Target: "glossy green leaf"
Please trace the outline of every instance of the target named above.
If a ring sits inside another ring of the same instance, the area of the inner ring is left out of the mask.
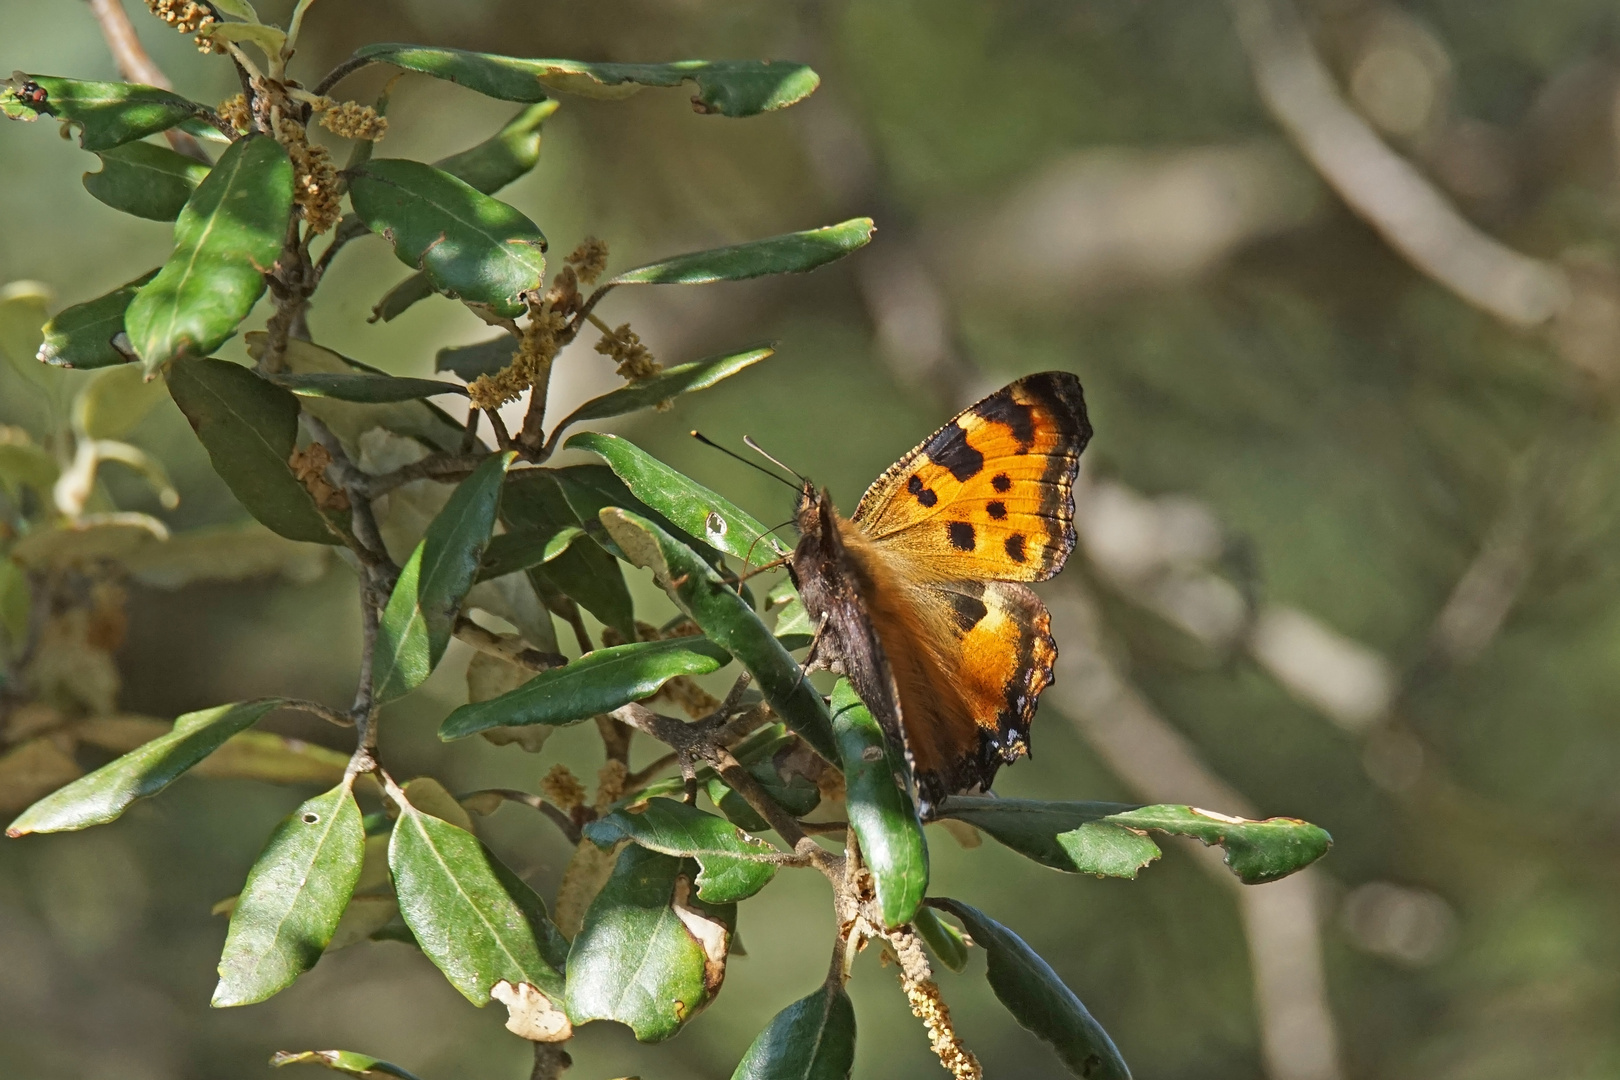
[[[556,59],[522,59],[492,54],[391,43],[376,43],[357,50],[356,57],[383,62],[457,83],[486,96],[513,101],[540,101],[549,90],[591,97],[621,98],[644,86],[671,87],[693,80],[698,88],[692,104],[699,112],[741,117],[790,106],[811,94],[819,84],[819,76],[806,65],[782,61],[682,61],[660,64],[591,63]]]
[[[87,151],[102,151],[170,128],[201,112],[203,107],[169,91],[141,84],[81,81],[40,75],[23,75],[46,93],[46,100],[37,107],[17,96],[21,85],[15,77],[7,81],[7,88],[0,96],[0,113],[13,119],[32,120],[42,115],[74,123],[81,128],[80,146]]]
[[[475,1005],[485,1004],[495,983],[530,984],[553,998],[561,998],[563,977],[546,955],[555,954],[554,929],[544,917],[544,904],[468,831],[406,805],[395,825],[389,847],[389,862],[402,916],[423,951],[444,974],[449,982]]]
[[[245,508],[264,525],[291,539],[322,543],[340,543],[342,538],[317,507],[308,489],[297,479],[288,463],[296,442],[299,405],[293,394],[264,380],[245,367],[212,358],[176,360],[167,373],[168,390],[208,452],[213,467]]]
[[[486,195],[491,195],[533,170],[539,160],[543,123],[560,107],[555,100],[543,100],[526,107],[509,120],[494,136],[470,148],[434,162],[437,168],[454,176]]]
[[[759,346],[733,354],[687,363],[666,369],[650,377],[621,387],[584,403],[556,426],[551,437],[553,442],[568,428],[577,423],[619,415],[653,407],[664,401],[685,393],[706,389],[772,355],[774,347]]]
[[[566,448],[592,451],[602,457],[633,494],[650,507],[665,515],[677,528],[733,556],[757,563],[788,554],[790,549],[756,519],[716,493],[682,475],[620,436],[585,431],[568,439]]]
[[[318,1064],[332,1070],[346,1073],[358,1077],[364,1077],[380,1075],[394,1077],[398,1080],[419,1080],[415,1075],[394,1064],[358,1052],[339,1050],[296,1051],[277,1051],[269,1061],[272,1066],[279,1067],[291,1064]]]
[[[174,221],[210,169],[208,164],[152,143],[137,141],[100,152],[102,170],[84,174],[81,181],[92,196],[116,210],[151,220]]]
[[[919,908],[913,920],[914,929],[925,942],[938,960],[952,971],[960,973],[966,968],[968,942],[960,930],[939,918],[931,907],[925,905]]]
[[[567,972],[567,1014],[575,1026],[594,1020],[616,1020],[629,1026],[639,1041],[652,1042],[670,1037],[707,1005],[719,990],[735,919],[735,905],[708,905],[691,894],[692,863],[635,845],[621,851],[611,876],[589,908],[569,953]]]
[[[541,125],[559,106],[554,100],[538,101],[521,111],[491,138],[467,150],[436,161],[435,167],[463,181],[485,195],[491,195],[532,170],[537,163],[541,144]],[[419,272],[394,287],[375,308],[374,317],[389,322],[418,301],[432,295],[432,285],[424,273]],[[435,370],[458,370],[441,365]]]
[[[1053,1046],[1072,1075],[1089,1080],[1129,1080],[1131,1074],[1111,1039],[1049,965],[1013,932],[971,906],[950,899],[933,899],[930,904],[959,918],[976,945],[987,951],[987,979],[999,1000],[1022,1026]]]
[[[600,520],[600,511],[611,506],[629,510],[647,518],[683,540],[728,581],[735,581],[722,553],[702,540],[691,536],[666,517],[636,497],[610,467],[599,464],[582,464],[547,471],[560,489],[564,499],[581,525],[597,543],[616,556],[623,555]],[[743,586],[745,597],[749,591]]]
[[[594,541],[571,543],[553,558],[528,570],[529,576],[542,595],[560,593],[573,599],[606,625],[613,627],[628,640],[635,640],[634,605],[618,562]],[[503,504],[503,520],[510,530],[555,530],[570,525],[586,526],[572,506],[557,474],[550,470],[524,470],[510,478]]]
[[[140,288],[126,313],[125,324],[132,347],[150,372],[178,357],[204,357],[228,339],[250,312],[265,288],[264,274],[275,263],[285,238],[292,202],[292,166],[285,150],[272,138],[247,137],[231,145],[181,210],[175,226],[175,248],[155,278]]]
[[[740,280],[773,274],[806,272],[847,255],[869,243],[876,227],[870,218],[856,218],[835,225],[776,236],[731,246],[679,255],[621,272],[603,283],[603,288],[631,284],[696,284]]]
[[[695,882],[699,899],[716,904],[734,903],[755,895],[774,877],[781,854],[768,843],[745,834],[729,822],[684,803],[665,798],[653,798],[632,808],[621,809],[584,827],[585,836],[605,850],[624,840],[667,855],[693,857],[701,867]]]
[[[480,581],[493,579],[541,565],[560,557],[571,544],[586,537],[584,530],[576,525],[559,525],[552,527],[523,529],[494,536],[487,547],[480,571]]]
[[[77,830],[114,821],[134,800],[156,794],[209,755],[233,735],[245,730],[283,702],[276,697],[215,707],[183,715],[176,720],[172,731],[142,746],[36,802],[11,823],[6,832],[8,836]]]
[[[1206,845],[1219,845],[1225,849],[1225,864],[1246,884],[1258,884],[1279,879],[1304,868],[1324,855],[1333,843],[1330,835],[1320,827],[1295,818],[1275,817],[1257,821],[1229,816],[1184,805],[1150,805],[1114,814],[1101,823],[1130,830],[1149,830],[1198,839]]]
[[[414,400],[446,394],[466,395],[465,387],[444,381],[353,372],[337,373],[281,374],[269,376],[269,380],[299,396],[334,398],[351,402],[377,404]]]
[[[724,648],[749,670],[757,686],[781,718],[828,762],[838,760],[827,706],[794,659],[772,635],[746,601],[689,547],[651,521],[626,511],[610,508],[601,511],[601,521],[633,564],[652,569],[657,580],[712,641]]]
[[[731,1080],[848,1080],[852,1070],[855,1050],[856,1020],[852,1003],[841,986],[828,983],[779,1012],[753,1042],[732,1075]]]
[[[712,673],[729,662],[729,656],[718,646],[701,637],[683,637],[651,642],[634,642],[593,651],[564,666],[541,672],[518,688],[496,698],[459,707],[444,720],[439,733],[443,740],[461,738],[495,727],[508,726],[572,724],[652,696],[671,678]]]
[[[100,297],[64,309],[43,326],[44,339],[37,358],[46,363],[67,368],[88,369],[124,364],[134,359],[133,353],[120,352],[113,339],[124,332],[125,313],[139,288],[159,273],[154,269]],[[126,336],[121,343],[128,348]]]
[[[426,679],[446,649],[463,599],[474,582],[499,509],[505,473],[516,454],[509,452],[489,456],[466,480],[462,481],[430,525],[402,571],[379,620],[372,680],[378,701],[388,701],[408,693]]]
[[[378,426],[446,452],[458,452],[464,437],[464,427],[428,401],[417,400],[378,404],[363,404],[328,398],[302,398],[302,409],[326,423],[352,453],[358,456],[360,435]],[[284,358],[289,369],[296,374],[383,374],[375,369],[338,353],[309,342],[293,339],[287,343]],[[265,338],[263,332],[255,331],[243,335],[248,354],[257,361],[263,356]]]
[[[879,904],[887,926],[897,926],[912,920],[926,893],[929,875],[927,846],[915,807],[906,787],[904,763],[884,737],[881,728],[845,678],[836,683],[832,696],[832,723],[845,778],[848,819],[860,843],[862,857],[871,870]]]
[[[361,814],[348,780],[329,791],[305,802],[277,827],[250,872],[232,916],[218,970],[220,978],[211,1002],[215,1008],[250,1004],[269,998],[314,966],[329,943],[354,890],[364,857],[365,840]]]
[[[438,351],[435,358],[435,371],[450,371],[469,382],[483,375],[493,374],[510,365],[514,360],[519,344],[511,335],[502,333],[499,337],[472,345],[445,348]]]
[[[400,261],[425,272],[436,290],[511,318],[526,311],[519,295],[540,287],[545,267],[545,238],[532,221],[512,207],[477,191],[465,182],[423,163],[400,159],[374,159],[349,174],[351,200],[356,211],[371,230],[389,238]]]

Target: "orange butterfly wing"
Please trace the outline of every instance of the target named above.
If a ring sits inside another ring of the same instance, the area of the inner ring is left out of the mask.
[[[1079,379],[1065,372],[1045,372],[1020,379],[963,411],[889,469],[865,492],[851,520],[890,554],[913,565],[920,575],[940,580],[1042,581],[1058,572],[1075,544],[1072,491],[1081,452],[1091,436]]]

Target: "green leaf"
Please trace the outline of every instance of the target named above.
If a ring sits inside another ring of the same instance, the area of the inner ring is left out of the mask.
[[[43,327],[44,339],[37,358],[46,363],[66,368],[89,369],[124,364],[133,359],[133,354],[119,351],[113,344],[114,337],[124,332],[125,313],[139,288],[156,276],[159,270],[154,269],[102,296],[62,310]]]
[[[493,374],[512,364],[519,345],[518,341],[509,334],[502,333],[499,337],[472,345],[440,349],[436,354],[434,370],[438,372],[450,371],[469,382],[483,375]],[[391,319],[393,314],[384,314],[384,320]]]
[[[968,822],[1009,847],[1045,865],[1064,871],[1130,878],[1161,854],[1157,846],[1145,833],[1151,831],[1187,836],[1225,847],[1227,866],[1248,885],[1276,880],[1310,864],[1325,854],[1333,841],[1323,829],[1298,819],[1280,818],[1252,821],[1180,805],[1133,806],[1126,804],[1091,802],[1056,802],[951,795],[937,813]]]
[[[81,128],[80,147],[97,153],[165,130],[202,111],[204,107],[166,90],[140,84],[89,82],[38,75],[23,75],[24,79],[46,92],[45,102],[36,107],[17,95],[22,85],[14,76],[0,99],[0,112],[13,119],[32,120],[43,114],[76,124]]]
[[[549,441],[555,442],[567,428],[577,423],[614,416],[653,407],[663,401],[685,393],[706,389],[773,354],[774,347],[760,346],[737,353],[678,365],[585,402],[556,426]]]
[[[217,41],[251,42],[269,61],[279,57],[287,43],[286,34],[278,28],[257,23],[229,23],[215,22],[202,30],[200,36]]]
[[[398,698],[424,682],[447,648],[462,600],[474,582],[500,506],[503,480],[516,453],[506,452],[488,457],[468,478],[460,483],[429,527],[400,574],[379,621],[372,682],[379,702]]]
[[[782,855],[767,842],[746,835],[728,821],[672,799],[652,798],[634,808],[617,809],[610,815],[584,826],[585,836],[605,850],[626,839],[641,847],[669,855],[694,857],[701,868],[695,882],[699,899],[716,904],[734,903],[755,895],[773,879]]]
[[[532,221],[511,206],[483,194],[461,180],[423,163],[399,159],[374,159],[349,174],[351,200],[356,211],[371,230],[389,238],[400,261],[425,272],[436,290],[511,318],[525,312],[520,294],[539,288],[544,274],[546,239]]]
[[[572,598],[607,625],[613,627],[627,639],[636,639],[633,602],[618,562],[595,542],[571,543],[554,558],[527,571],[542,595],[560,593]],[[575,524],[588,530],[591,523],[582,521],[570,502],[557,472],[549,470],[524,470],[510,479],[503,505],[503,519],[509,529],[547,531]]]
[[[495,727],[540,724],[557,726],[575,723],[652,696],[672,677],[708,674],[729,663],[729,656],[718,646],[701,637],[680,637],[654,642],[636,642],[593,651],[564,666],[541,672],[518,688],[496,698],[459,707],[444,720],[439,733],[444,741],[461,738]]]
[[[690,895],[691,863],[633,845],[620,853],[612,874],[591,905],[569,952],[567,974],[567,1015],[576,1026],[593,1020],[616,1020],[629,1026],[639,1041],[654,1042],[673,1036],[713,998],[723,980],[726,955],[735,921],[735,905],[711,906]]]
[[[784,810],[796,817],[809,813],[820,803],[820,790],[807,778],[794,772],[785,781],[772,760],[758,760],[744,766],[746,770]],[[743,829],[756,832],[766,831],[771,827],[740,795],[716,775],[706,780],[705,788],[711,800],[728,819]],[[741,761],[741,751],[735,751]]]
[[[562,525],[518,530],[493,536],[486,550],[479,577],[480,581],[491,580],[547,563],[561,556],[573,542],[586,538],[585,530],[575,525]]]
[[[213,467],[245,508],[264,525],[291,539],[322,543],[340,543],[342,537],[318,509],[311,494],[292,472],[288,462],[296,442],[299,405],[293,394],[260,378],[248,368],[212,358],[178,360],[167,373],[168,390],[208,452]]]
[[[782,1010],[755,1039],[732,1075],[731,1080],[848,1080],[852,1070],[855,1050],[856,1019],[851,1000],[840,985],[826,984]]]
[[[389,849],[389,861],[402,916],[422,949],[455,988],[477,1006],[487,1002],[495,983],[530,984],[554,999],[561,999],[564,978],[546,955],[555,952],[555,929],[544,917],[544,906],[537,895],[501,864],[471,833],[404,804],[393,831]]]
[[[603,283],[603,288],[629,284],[694,284],[741,280],[771,274],[807,272],[849,254],[869,243],[876,227],[870,218],[856,218],[835,225],[776,236],[731,246],[679,255],[622,272]]]
[[[1130,830],[1150,830],[1195,838],[1207,845],[1221,845],[1225,850],[1225,864],[1246,884],[1258,884],[1277,880],[1305,867],[1323,856],[1332,845],[1331,836],[1324,830],[1300,819],[1277,817],[1254,821],[1182,805],[1153,805],[1114,814],[1101,823]]]
[[[83,174],[82,183],[91,195],[112,208],[139,217],[161,221],[174,221],[210,169],[208,164],[155,144],[137,141],[100,152],[102,171]]]
[[[559,107],[557,102],[544,99],[522,110],[491,138],[467,150],[436,161],[434,166],[463,181],[485,195],[491,195],[532,170],[537,163],[541,144],[541,125]],[[419,272],[394,287],[374,309],[374,319],[390,321],[418,301],[432,295],[432,286],[425,274]],[[440,365],[435,370],[456,370]],[[509,349],[506,362],[511,362]]]
[[[357,50],[355,57],[384,62],[456,83],[487,96],[510,101],[540,101],[546,96],[546,89],[592,97],[619,98],[633,93],[642,86],[671,87],[688,80],[696,82],[695,110],[740,118],[793,105],[815,91],[820,77],[806,65],[781,61],[682,61],[660,64],[591,63],[556,59],[524,59],[445,48],[431,48],[397,43],[376,43]]]
[[[299,1063],[316,1064],[358,1077],[384,1075],[404,1080],[419,1080],[415,1075],[394,1064],[358,1052],[339,1050],[300,1051],[277,1051],[270,1060],[270,1065],[277,1067]]]
[[[268,376],[269,380],[299,396],[333,398],[351,402],[378,404],[421,399],[446,394],[466,395],[465,388],[457,384],[434,380],[355,372],[345,373],[280,374]]]
[[[925,905],[918,909],[913,921],[913,926],[918,934],[927,944],[937,959],[953,972],[961,973],[966,968],[968,942],[960,930],[939,918],[932,907]]]
[[[848,819],[860,843],[861,853],[872,873],[879,903],[887,927],[911,922],[926,892],[929,874],[927,845],[917,813],[906,787],[904,764],[884,737],[879,725],[846,679],[840,679],[832,692],[832,723],[846,782]]]
[[[828,761],[838,760],[827,706],[794,659],[771,634],[745,600],[693,551],[649,519],[613,507],[601,511],[601,521],[633,564],[652,569],[657,580],[713,642],[721,646],[747,668],[764,697],[787,724]]]
[[[975,943],[987,952],[987,977],[996,996],[1022,1026],[1053,1046],[1072,1075],[1090,1080],[1129,1080],[1131,1074],[1111,1039],[1049,965],[1013,932],[971,906],[949,899],[930,899],[930,904],[960,919]]]
[[[72,413],[73,428],[79,436],[95,439],[122,439],[130,433],[161,399],[168,396],[165,384],[157,380],[148,380],[136,365],[122,365],[96,373],[74,398]]]
[[[475,146],[434,162],[437,168],[454,176],[486,195],[491,195],[533,170],[538,161],[542,140],[541,127],[560,105],[555,100],[541,100],[521,110],[494,135]]]
[[[283,702],[280,698],[270,698],[215,707],[178,717],[171,732],[161,736],[36,802],[8,826],[7,836],[77,830],[114,821],[134,800],[156,794],[223,744],[228,738],[246,729]]]
[[[277,827],[250,872],[233,913],[219,965],[220,980],[210,1003],[216,1007],[247,1005],[270,998],[316,964],[329,943],[356,886],[364,856],[364,831],[361,813],[351,791],[352,781],[345,780],[329,791],[305,802]]]
[[[302,408],[328,425],[354,454],[358,456],[360,435],[378,426],[446,452],[458,452],[465,434],[464,427],[432,404],[419,400],[382,404],[360,404],[333,398],[305,398]],[[293,339],[287,342],[283,358],[293,373],[351,374],[356,372],[374,375],[384,374],[373,368],[310,342]],[[265,340],[264,332],[254,331],[243,335],[248,354],[257,361],[263,356]]]
[[[150,372],[176,358],[205,356],[230,337],[265,290],[264,274],[274,264],[282,248],[292,204],[292,166],[285,150],[272,138],[257,136],[236,141],[223,155],[180,212],[175,228],[175,248],[156,277],[139,289],[126,314],[125,323],[132,346]]]
[[[565,443],[566,448],[592,451],[602,457],[633,494],[651,508],[665,515],[677,528],[726,553],[742,559],[756,559],[767,549],[771,557],[788,555],[790,549],[750,515],[716,493],[682,475],[620,436],[585,431],[572,437]]]

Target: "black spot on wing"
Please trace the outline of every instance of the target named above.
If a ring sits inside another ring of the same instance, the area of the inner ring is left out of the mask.
[[[964,482],[978,474],[984,467],[984,455],[968,443],[966,433],[959,425],[953,422],[943,427],[930,438],[922,449],[932,462],[948,469],[957,481]]]
[[[964,634],[972,630],[989,613],[986,605],[981,599],[952,591],[947,594],[958,626]]]
[[[938,501],[937,493],[925,487],[922,481],[918,475],[913,474],[909,479],[907,485],[908,492],[915,497],[923,507],[933,507]]]
[[[963,551],[973,551],[976,545],[974,526],[970,523],[961,521],[954,521],[947,524],[949,540],[953,547]]]
[[[1034,440],[1034,423],[1032,406],[1015,401],[1008,389],[1004,388],[984,399],[972,408],[972,413],[986,421],[1001,424],[1009,428],[1020,447],[1019,452],[1026,453]]]
[[[1006,539],[1004,544],[1007,555],[1016,562],[1021,563],[1025,562],[1027,558],[1025,547],[1026,542],[1023,534],[1013,534]]]
[[[1012,483],[1008,475],[1004,473],[999,473],[992,480],[992,485],[995,491],[1004,493],[1011,489]]]
[[[986,511],[992,519],[1000,520],[1007,516],[1007,511],[1005,503],[998,501],[992,501],[987,504]]]

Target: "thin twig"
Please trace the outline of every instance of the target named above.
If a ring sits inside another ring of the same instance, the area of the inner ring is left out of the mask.
[[[679,754],[674,751],[661,756],[643,768],[627,776],[625,780],[625,790],[632,791],[646,784],[660,773],[678,762]]]
[[[356,71],[374,62],[370,58],[352,57],[338,65],[318,82],[311,92],[316,96],[325,96],[339,81]]]
[[[581,830],[568,814],[541,796],[515,789],[493,788],[478,790],[459,797],[464,802],[478,795],[497,795],[505,800],[527,806],[542,813],[558,827],[571,844],[577,846],[582,840]]]
[[[488,454],[459,454],[435,453],[390,472],[366,476],[363,482],[364,489],[373,498],[383,495],[406,483],[426,479],[450,482],[465,479],[487,458]]]

